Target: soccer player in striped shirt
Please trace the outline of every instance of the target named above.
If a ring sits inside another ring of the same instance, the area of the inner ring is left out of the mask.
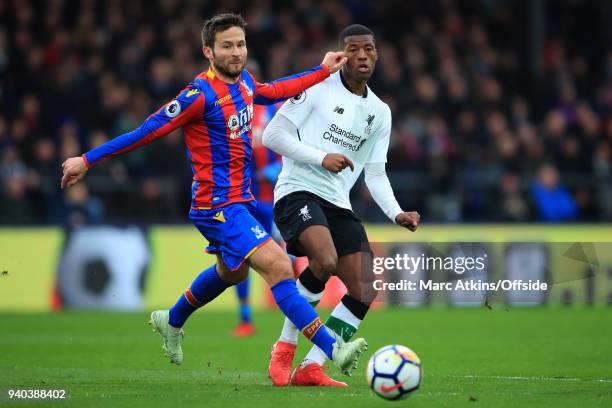
[[[181,364],[183,357],[181,346],[184,323],[195,310],[213,300],[228,287],[238,283],[247,276],[250,265],[266,280],[280,309],[308,339],[321,348],[342,372],[349,375],[368,345],[363,338],[347,343],[326,331],[314,309],[298,292],[288,256],[270,237],[268,233],[253,216],[255,205],[250,189],[251,176],[253,104],[271,104],[295,95],[320,82],[339,69],[347,61],[342,53],[327,53],[321,65],[303,73],[284,78],[269,84],[259,83],[244,69],[247,55],[245,35],[246,22],[238,14],[220,14],[205,22],[202,32],[203,52],[211,67],[196,77],[176,98],[148,117],[138,129],[117,137],[79,157],[68,158],[63,164],[62,188],[70,187],[83,178],[89,169],[108,158],[137,148],[178,128],[183,127],[187,151],[193,169],[192,204],[189,217],[209,243],[207,251],[216,255],[218,261],[199,275],[171,309],[153,311],[150,323],[162,337],[165,354],[173,364]]]

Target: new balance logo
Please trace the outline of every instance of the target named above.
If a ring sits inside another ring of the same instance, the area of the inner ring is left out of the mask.
[[[343,114],[344,110],[343,108],[337,106],[336,108],[335,106],[334,112],[339,114]]]
[[[306,205],[299,210],[299,214],[302,218],[303,221],[306,221],[312,218],[308,205]]]
[[[375,117],[375,115],[370,115],[372,114],[368,115],[367,120],[366,118],[367,126],[372,126],[372,123]]]

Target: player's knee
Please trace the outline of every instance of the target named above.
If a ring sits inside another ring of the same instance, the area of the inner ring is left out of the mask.
[[[249,265],[245,264],[243,264],[236,272],[236,276],[235,281],[236,279],[236,284],[241,282],[248,278],[249,272]]]
[[[245,280],[248,276],[249,271],[249,267],[247,264],[243,264],[240,268],[235,271],[231,271],[227,270],[225,273],[220,271],[218,272],[222,280],[223,280],[229,284],[237,284]]]
[[[276,259],[272,261],[267,269],[266,274],[266,280],[268,284],[273,285],[284,280],[293,278],[293,272],[291,264],[289,258],[285,256],[285,257]]]
[[[322,254],[315,257],[311,260],[309,260],[310,267],[312,270],[314,275],[321,281],[326,282],[335,272],[337,268],[338,263],[338,259],[336,255],[332,254]]]

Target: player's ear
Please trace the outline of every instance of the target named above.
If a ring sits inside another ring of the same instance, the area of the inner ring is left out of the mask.
[[[214,55],[213,51],[210,47],[206,46],[205,45],[202,49],[202,51],[205,57],[210,60],[214,59]]]

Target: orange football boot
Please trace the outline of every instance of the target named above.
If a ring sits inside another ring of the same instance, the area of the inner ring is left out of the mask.
[[[294,372],[291,379],[291,384],[298,386],[316,386],[339,387],[349,387],[346,383],[334,380],[326,375],[323,371],[329,368],[326,366],[320,366],[315,362],[305,365],[299,365]]]
[[[291,372],[292,364],[296,348],[296,345],[291,343],[285,342],[278,340],[272,347],[268,372],[274,386],[285,386],[289,385],[291,378]]]

